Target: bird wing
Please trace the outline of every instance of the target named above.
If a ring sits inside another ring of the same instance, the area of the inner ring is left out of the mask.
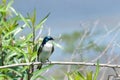
[[[52,49],[51,54],[52,54],[54,50],[54,46],[52,46]]]
[[[40,53],[42,52],[42,45],[40,45],[40,46],[37,53],[37,60],[39,63],[40,58],[39,60]]]

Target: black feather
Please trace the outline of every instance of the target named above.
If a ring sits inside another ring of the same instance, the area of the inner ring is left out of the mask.
[[[42,52],[42,48],[43,46],[41,44],[40,46],[37,53],[37,62],[41,62],[40,61],[39,57],[41,52]],[[42,67],[42,63],[39,65],[38,65],[37,69],[41,69]]]

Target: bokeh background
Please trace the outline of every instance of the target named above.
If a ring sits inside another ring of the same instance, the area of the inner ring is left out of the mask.
[[[42,35],[44,36],[48,34],[49,30],[50,30],[51,37],[52,36],[56,38],[58,37],[60,40],[56,41],[62,46],[63,46],[64,50],[61,49],[56,47],[55,50],[54,54],[51,56],[50,60],[57,61],[79,61],[92,62],[96,62],[97,59],[99,59],[101,63],[106,63],[111,64],[109,63],[115,64],[119,64],[119,62],[120,40],[119,36],[120,32],[120,5],[119,6],[120,2],[119,0],[46,0],[15,0],[13,6],[16,10],[18,12],[19,12],[25,16],[28,14],[26,13],[32,13],[34,9],[36,9],[37,15],[37,23],[40,20],[50,12],[51,13],[46,22],[43,26],[44,26],[43,32]],[[65,72],[72,70],[74,71],[77,68],[79,71],[80,66],[72,66],[72,69],[68,70],[68,66],[55,66],[47,73],[49,76],[53,76],[60,79],[61,80],[65,79],[65,75],[64,77]],[[104,75],[105,74],[109,73],[110,70],[105,68],[105,69],[100,70],[102,74],[99,76],[102,76],[101,80],[105,79],[104,78]],[[26,31],[20,34],[20,36],[21,36],[30,32],[26,28]],[[60,76],[55,74],[59,72]],[[91,67],[87,67],[88,71]],[[86,69],[86,67],[85,67],[81,69],[82,72],[82,69]],[[103,70],[104,72],[105,73],[103,75]]]

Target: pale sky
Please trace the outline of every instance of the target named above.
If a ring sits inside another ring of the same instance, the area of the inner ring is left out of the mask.
[[[120,20],[120,0],[15,0],[14,6],[18,12],[19,12],[25,15],[28,12],[32,12],[36,7],[37,13],[37,19],[39,20],[43,17],[48,13],[50,12],[51,14],[48,19],[46,23],[45,24],[53,30],[53,33],[59,33],[57,34],[68,32],[68,30],[69,28],[69,31],[76,30],[80,27],[80,22],[83,21],[93,21],[99,20],[104,23],[107,24],[117,24]]]

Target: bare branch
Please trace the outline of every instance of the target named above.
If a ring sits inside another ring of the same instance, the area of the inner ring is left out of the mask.
[[[94,63],[80,62],[63,62],[57,61],[54,61],[50,62],[43,63],[39,62],[35,62],[25,63],[14,64],[2,66],[0,66],[0,69],[5,68],[15,67],[20,66],[26,66],[37,65],[42,64],[46,65],[50,64],[55,65],[78,65],[91,66],[96,66],[98,64]],[[112,64],[99,64],[100,67],[104,67],[115,68],[120,68],[120,65]]]

